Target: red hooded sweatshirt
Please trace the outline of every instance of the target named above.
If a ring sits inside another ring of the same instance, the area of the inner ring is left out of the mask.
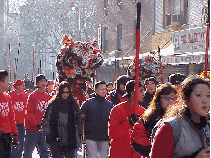
[[[15,121],[13,108],[11,102],[11,97],[7,94],[4,92],[5,93],[0,93],[0,129],[2,129],[4,133],[9,133],[16,134],[18,133]]]
[[[33,131],[38,131],[38,129],[36,127],[37,124],[40,124],[41,126],[41,122],[45,112],[46,107],[47,109],[48,101],[52,98],[46,93],[41,93],[37,91],[35,91],[29,96],[28,103],[26,110],[25,125],[26,130]]]
[[[131,145],[131,131],[133,127],[130,124],[128,118],[135,112],[134,107],[131,107],[127,102],[123,102],[117,105],[111,110],[109,122],[109,136],[111,140],[110,147],[110,158],[132,158],[134,153],[132,148]],[[144,113],[145,109],[143,107],[139,106],[138,107],[136,113],[137,114],[141,115],[140,116]]]
[[[16,94],[15,91],[11,91],[13,92],[9,92],[9,94],[11,97],[13,107],[15,116],[16,124],[24,124],[25,111],[27,103],[28,95],[26,92],[22,92],[21,94]]]

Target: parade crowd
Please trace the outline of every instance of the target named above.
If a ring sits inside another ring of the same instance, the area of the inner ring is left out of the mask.
[[[36,76],[35,84],[29,80],[29,75],[24,73],[24,80],[18,79],[9,86],[8,72],[5,70],[0,70],[0,158],[31,158],[33,152],[36,147],[41,158],[72,158],[77,157],[77,152],[85,149],[85,157],[90,158],[142,158],[146,157],[155,158],[206,158],[210,157],[210,118],[209,114],[210,108],[210,81],[197,75],[186,76],[179,73],[171,74],[168,78],[168,83],[160,84],[155,77],[146,78],[143,82],[139,81],[137,91],[135,91],[135,81],[126,75],[119,76],[114,83],[110,82],[99,81],[93,86],[92,80],[87,80],[84,84],[79,87],[82,91],[73,88],[73,84],[66,81],[59,82],[48,80],[42,73]],[[135,101],[135,93],[138,93],[138,106]],[[76,92],[79,97],[76,97]]]

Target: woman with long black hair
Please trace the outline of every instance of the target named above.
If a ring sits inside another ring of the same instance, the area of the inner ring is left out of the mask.
[[[80,118],[78,113],[79,107],[73,98],[71,92],[71,88],[68,82],[63,81],[59,85],[58,91],[50,101],[43,120],[42,124],[43,131],[46,136],[46,142],[50,145],[51,151],[53,158],[61,158],[64,156],[67,158],[74,158],[75,156],[75,149],[77,148],[76,135],[76,124],[79,128],[79,134],[81,137],[81,127]]]
[[[132,134],[132,146],[133,148],[137,153],[133,155],[133,158],[135,157],[139,157],[143,156],[144,157],[148,157],[151,149],[151,142],[150,137],[153,129],[157,122],[162,120],[163,115],[164,117],[165,112],[170,106],[175,104],[177,99],[177,92],[171,85],[167,84],[163,84],[157,89],[153,98],[149,106],[140,119],[134,126],[134,128]],[[139,153],[140,155],[136,154]]]

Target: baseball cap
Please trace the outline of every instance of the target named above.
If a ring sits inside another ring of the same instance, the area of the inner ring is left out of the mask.
[[[121,97],[124,98],[128,97],[131,92],[134,91],[135,85],[135,80],[131,80],[127,82],[126,85],[126,93]],[[140,82],[142,81],[139,81],[139,87],[143,86],[144,85]]]
[[[42,74],[38,74],[36,77],[36,85],[40,80],[45,79],[46,81],[47,83],[47,81],[46,77]]]
[[[19,79],[18,79],[14,82],[13,87],[16,88],[16,87],[21,85],[24,84],[24,81],[23,81]]]

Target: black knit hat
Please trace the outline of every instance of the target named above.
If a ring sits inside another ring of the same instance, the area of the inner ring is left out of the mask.
[[[176,74],[171,74],[168,78],[168,80],[171,84],[176,85],[174,84],[179,84],[184,81],[184,79],[187,77],[183,74],[179,73],[174,73]]]
[[[45,79],[46,81],[47,83],[47,81],[46,77],[42,74],[38,74],[36,77],[36,85],[40,80]]]
[[[127,75],[121,75],[123,76],[119,76],[117,79],[117,85],[124,84],[122,85],[126,85],[126,84],[130,79],[131,78]]]
[[[132,91],[134,91],[135,87],[135,80],[131,80],[127,82],[126,87],[126,93],[121,97],[124,98],[125,98],[129,96]],[[139,80],[139,87],[143,86],[143,85]]]

